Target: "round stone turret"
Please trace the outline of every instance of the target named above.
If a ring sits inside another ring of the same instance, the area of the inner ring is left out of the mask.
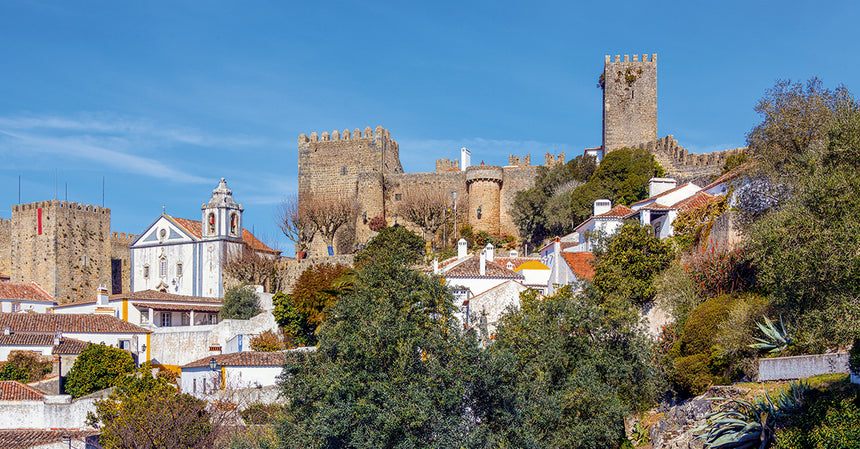
[[[466,168],[466,181],[469,197],[468,220],[474,231],[484,231],[491,234],[498,234],[500,230],[500,195],[504,174],[503,167],[487,165],[473,165]]]

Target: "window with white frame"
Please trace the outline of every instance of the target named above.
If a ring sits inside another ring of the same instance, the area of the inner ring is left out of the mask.
[[[187,326],[190,325],[190,313],[188,312],[183,312],[182,315],[181,322],[183,326]]]
[[[211,324],[213,325],[218,323],[218,314],[214,313],[210,313],[208,319],[209,317],[209,324]]]
[[[148,265],[144,265],[143,268],[143,275],[144,279],[148,279],[150,276],[150,266]]]
[[[164,278],[167,277],[167,262],[166,258],[162,257],[160,260],[160,277]]]
[[[176,275],[178,278],[182,277],[183,271],[183,266],[182,262],[177,262],[176,267]]]
[[[162,312],[161,315],[161,327],[168,327],[172,326],[172,316],[171,312]]]

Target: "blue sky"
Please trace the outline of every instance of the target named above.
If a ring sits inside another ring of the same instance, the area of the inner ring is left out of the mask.
[[[566,151],[569,159],[601,141],[601,91],[595,86],[606,54],[658,53],[659,135],[673,134],[680,144],[698,153],[744,146],[746,134],[759,120],[752,108],[776,79],[804,80],[818,75],[829,88],[841,83],[856,92],[860,65],[857,31],[860,8],[856,2],[743,2],[462,2],[110,1],[2,1],[0,7],[0,217],[10,217],[21,177],[21,202],[67,198],[71,201],[100,205],[105,180],[105,205],[111,208],[113,231],[139,233],[156,218],[163,204],[169,214],[199,220],[201,206],[223,175],[245,209],[245,225],[270,244],[293,253],[278,231],[272,215],[278,202],[297,188],[297,135],[383,125],[399,143],[406,172],[433,171],[435,158],[457,158],[462,145],[471,149],[473,161],[505,165],[509,154],[532,154],[533,161],[543,161],[542,153]]]

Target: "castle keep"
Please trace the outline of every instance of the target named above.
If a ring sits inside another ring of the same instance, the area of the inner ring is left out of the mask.
[[[99,285],[104,285],[116,293],[128,290],[129,255],[127,246],[135,236],[110,232],[110,209],[101,207],[56,200],[13,205],[11,219],[0,220],[0,274],[14,282],[23,283],[36,282],[60,303],[93,298]]]
[[[510,211],[516,192],[530,188],[534,183],[538,167],[531,165],[531,155],[520,156],[509,155],[507,166],[485,165],[471,165],[465,148],[461,160],[437,159],[434,173],[404,173],[399,158],[399,145],[392,139],[389,131],[379,126],[374,130],[370,128],[329,132],[304,134],[298,137],[299,165],[299,202],[311,194],[355,199],[358,205],[358,215],[353,222],[338,231],[336,251],[342,253],[350,251],[354,244],[368,241],[373,235],[366,222],[374,216],[385,217],[390,224],[396,221],[408,225],[402,217],[398,217],[397,204],[412,192],[423,189],[441,191],[454,202],[455,196],[461,224],[470,224],[474,230],[497,234],[518,235]],[[709,154],[692,154],[677,143],[673,136],[657,137],[657,54],[606,56],[601,83],[603,90],[603,123],[602,146],[583,151],[600,159],[607,153],[624,147],[647,149],[666,170],[668,176],[684,181],[707,182],[711,176],[719,172],[727,157],[742,150],[735,149]],[[564,164],[565,158],[563,153],[557,156],[545,154],[545,165]],[[325,255],[324,244],[316,238],[309,251],[313,255]]]

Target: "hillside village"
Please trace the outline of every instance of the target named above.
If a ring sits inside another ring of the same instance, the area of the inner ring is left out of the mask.
[[[781,148],[774,110],[761,110],[765,121],[750,134],[750,147],[696,155],[657,131],[657,54],[606,56],[602,75],[603,125],[601,145],[544,155],[544,165],[531,165],[531,155],[508,155],[506,166],[474,161],[466,147],[455,160],[439,157],[432,172],[404,173],[398,143],[381,127],[298,135],[298,196],[284,205],[279,225],[295,244],[295,258],[269,247],[248,229],[239,192],[214,173],[211,192],[200,192],[200,216],[179,218],[165,212],[136,229],[114,232],[109,208],[51,199],[12,206],[12,215],[0,221],[0,428],[0,446],[60,447],[73,441],[92,448],[105,441],[112,420],[101,401],[129,401],[148,378],[172,392],[190,395],[215,431],[193,437],[211,448],[231,438],[228,429],[282,421],[255,413],[281,410],[293,425],[283,432],[299,444],[320,441],[319,431],[337,433],[340,443],[323,447],[395,447],[403,441],[444,448],[457,436],[469,447],[493,443],[515,447],[571,447],[556,429],[608,422],[605,433],[577,431],[606,445],[574,447],[730,447],[717,441],[729,428],[707,396],[731,395],[739,401],[757,385],[779,399],[787,394],[765,382],[809,381],[788,388],[856,397],[860,356],[850,350],[857,337],[856,263],[805,246],[846,235],[832,230],[818,240],[816,224],[846,221],[839,208],[855,201],[857,177],[843,177],[858,149],[858,108],[847,92],[780,84],[769,93],[777,106],[805,113],[804,104],[824,97],[835,111],[820,121],[828,127],[798,134],[815,136],[793,148],[821,148],[812,162]],[[788,412],[802,391],[767,410],[730,409],[759,427],[730,429],[738,440],[808,432]],[[394,425],[420,421],[414,430],[367,435],[362,446],[349,429],[385,427],[361,414],[384,415],[389,407]],[[816,210],[817,184],[841,192],[827,211]],[[814,164],[817,178],[792,183],[792,163]],[[411,410],[409,402],[433,404],[456,424]],[[822,215],[809,224],[792,224],[797,211]],[[517,421],[518,416],[540,416],[537,408],[559,409],[558,415]],[[564,413],[579,406],[595,421]],[[578,391],[565,406],[555,393]],[[857,252],[852,239],[839,246],[847,254]],[[571,354],[558,359],[546,354],[561,348]],[[343,406],[349,399],[379,403]],[[248,433],[241,438],[275,438]]]

